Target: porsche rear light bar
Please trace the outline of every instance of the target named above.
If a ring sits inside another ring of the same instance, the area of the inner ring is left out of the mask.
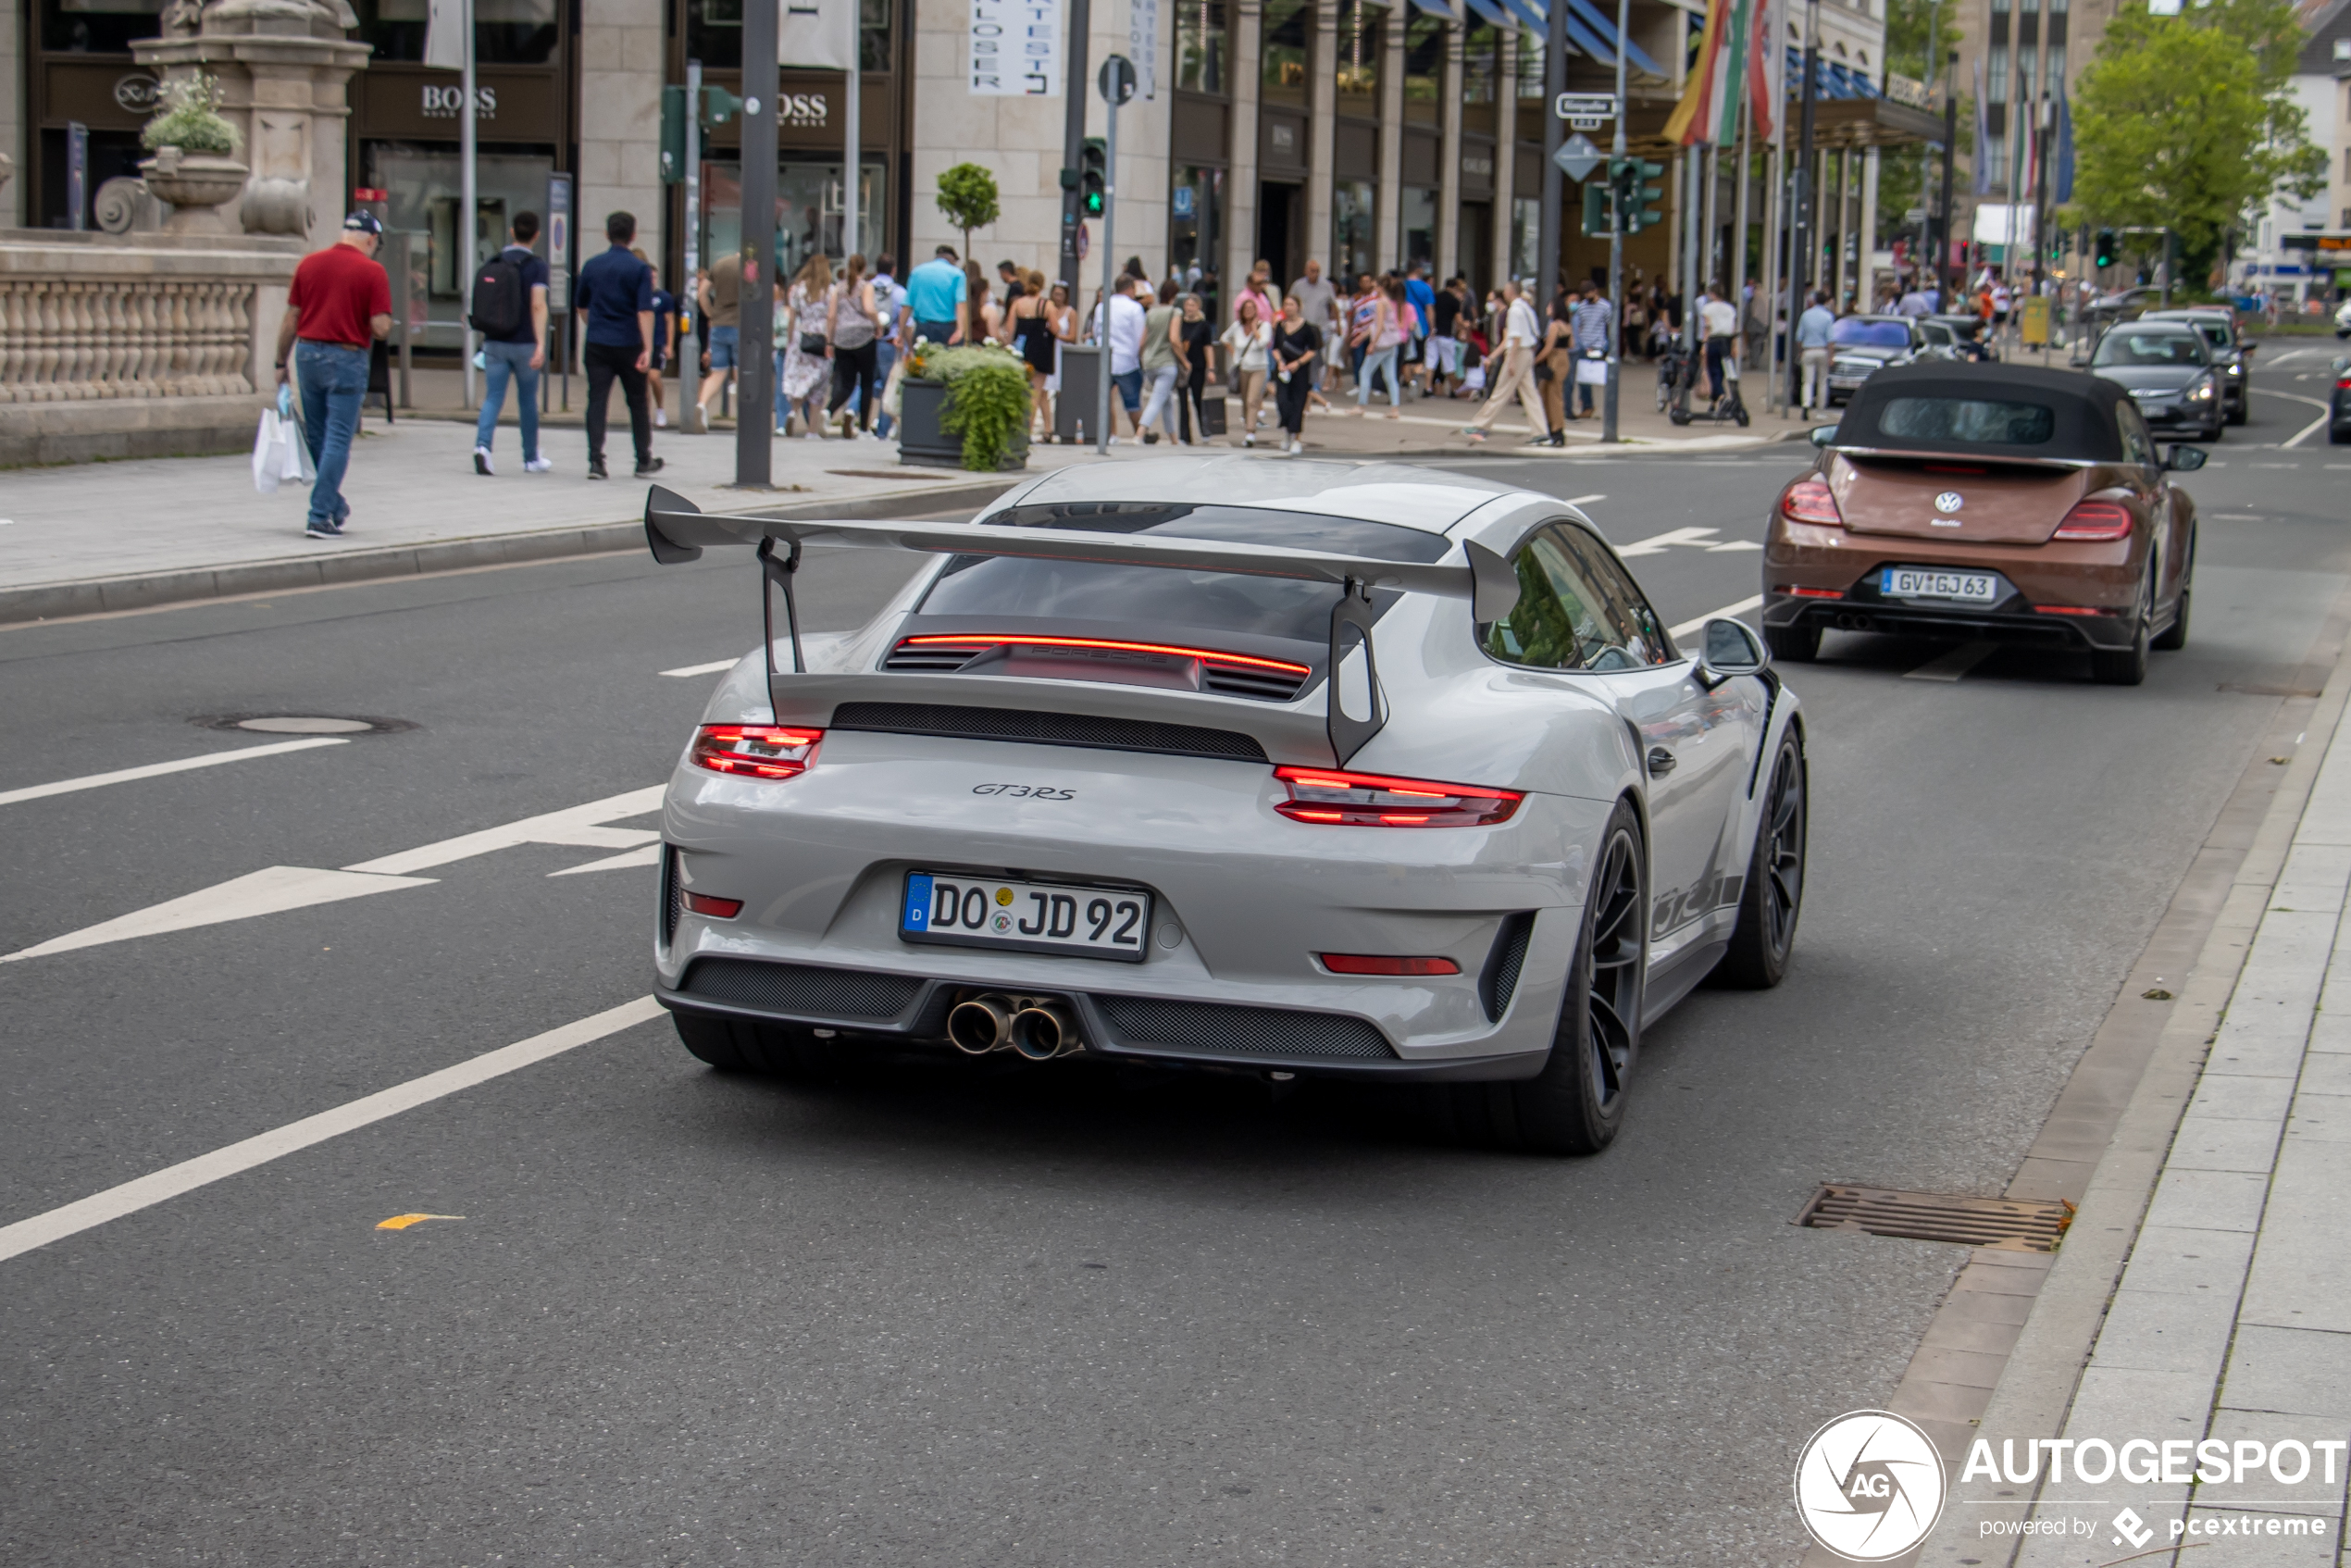
[[[1318,768],[1287,765],[1275,768],[1275,777],[1287,787],[1288,799],[1275,803],[1275,810],[1294,820],[1320,825],[1419,828],[1489,825],[1509,819],[1524,797],[1524,792]]]
[[[700,727],[689,753],[692,765],[716,773],[778,781],[798,775],[812,765],[825,731],[819,728],[744,725],[706,725]]]
[[[1825,481],[1817,478],[1808,478],[1793,483],[1782,496],[1780,505],[1783,515],[1790,520],[1842,528],[1843,519],[1833,491]]]
[[[2085,500],[2076,504],[2061,521],[2052,536],[2055,540],[2084,541],[2111,541],[2128,538],[2133,518],[2126,506],[2111,501]]]
[[[1291,661],[1181,646],[1123,640],[1035,634],[942,633],[905,637],[896,646],[901,649],[939,646],[1068,648],[1173,655],[1198,659],[1207,663],[1273,671],[1301,678],[1311,674],[1311,666]]]
[[[1327,970],[1336,974],[1371,976],[1401,977],[1458,975],[1461,971],[1458,963],[1447,957],[1417,957],[1323,953],[1317,955]]]

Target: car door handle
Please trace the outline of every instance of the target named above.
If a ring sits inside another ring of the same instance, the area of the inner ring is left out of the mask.
[[[1673,771],[1677,765],[1677,758],[1668,750],[1661,747],[1653,747],[1648,752],[1646,759],[1648,772],[1650,777],[1660,777]]]

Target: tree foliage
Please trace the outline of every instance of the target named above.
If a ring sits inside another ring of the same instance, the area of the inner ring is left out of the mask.
[[[2307,197],[2324,184],[2325,155],[2307,141],[2304,114],[2289,92],[2301,36],[2292,6],[2281,0],[2202,0],[2172,17],[2151,16],[2141,0],[2131,0],[2111,22],[2072,102],[2077,150],[2076,204],[2084,218],[2102,226],[2169,226],[2178,237],[2182,278],[2198,280],[2208,274],[2227,231],[2277,193]]]
[[[967,162],[947,168],[939,178],[937,205],[949,221],[963,233],[963,255],[971,256],[971,230],[995,223],[1001,213],[998,187],[991,172],[982,165]]]
[[[1938,68],[1929,28],[1940,36],[1943,59],[1962,42],[1958,18],[1959,0],[1889,0],[1885,9],[1885,57],[1888,70],[1922,81],[1933,90],[1947,85],[1947,68]],[[1939,147],[1912,143],[1886,149],[1881,154],[1877,241],[1881,243],[1904,235],[1914,235],[1916,226],[1903,221],[1908,209],[1933,205],[1939,199],[1942,156]],[[1963,102],[1957,130],[1962,153],[1969,150],[1972,115]]]

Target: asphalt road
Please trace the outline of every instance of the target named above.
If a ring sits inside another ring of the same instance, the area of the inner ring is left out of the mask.
[[[1797,1446],[1824,1419],[1886,1396],[1963,1254],[1954,1248],[1796,1229],[1786,1222],[1821,1180],[1990,1193],[2005,1184],[2241,768],[2350,573],[2338,459],[2323,446],[2275,450],[2312,416],[2273,396],[2186,482],[2204,507],[2195,640],[2136,691],[2091,686],[2075,659],[2000,653],[1951,679],[1908,678],[1946,649],[1833,634],[1819,665],[1792,672],[1812,721],[1813,866],[1794,970],[1774,993],[1699,992],[1648,1038],[1626,1136],[1589,1162],[1503,1157],[1447,1147],[1396,1101],[1212,1080],[1107,1081],[1072,1072],[921,1073],[804,1090],[710,1074],[653,1021],[0,1263],[0,1562],[44,1563],[1790,1563],[1802,1550],[1785,1485]],[[659,783],[709,683],[658,672],[728,657],[756,637],[753,574],[715,555],[690,568],[605,558],[0,631],[0,954],[271,867],[340,867]],[[653,904],[644,867],[554,875],[616,853],[584,842],[504,846],[421,872],[431,884],[0,964],[0,1226],[641,997]],[[1620,545],[1686,530],[1633,562],[1671,621],[1753,595],[1760,518],[1798,458],[1785,451],[1701,460],[1472,460],[1587,504]],[[271,741],[195,721],[259,713],[379,716],[414,728],[106,787],[8,802],[11,790]],[[813,626],[853,625],[891,586],[888,562],[831,554],[804,579]]]

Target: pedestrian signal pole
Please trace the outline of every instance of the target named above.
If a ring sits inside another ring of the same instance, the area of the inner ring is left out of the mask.
[[[1112,288],[1114,279],[1114,236],[1117,110],[1135,94],[1137,81],[1132,63],[1123,56],[1113,53],[1104,59],[1098,77],[1098,87],[1106,104],[1105,175],[1102,218],[1102,285],[1098,342],[1096,432],[1098,455],[1106,455],[1111,439],[1112,370]]]
[[[1620,383],[1623,355],[1622,327],[1624,317],[1623,280],[1623,240],[1628,212],[1637,215],[1642,198],[1640,169],[1636,165],[1629,187],[1611,205],[1608,294],[1611,317],[1608,338],[1601,441],[1604,444],[1619,442]],[[1618,0],[1615,92],[1617,108],[1611,143],[1611,172],[1624,166],[1628,151],[1624,115],[1629,0]],[[1571,392],[1561,387],[1563,406]]]
[[[775,367],[773,353],[775,311],[772,305],[777,239],[775,206],[777,168],[777,119],[776,99],[779,80],[779,0],[744,0],[740,127],[740,233],[741,274],[735,487],[758,490],[771,489]]]

